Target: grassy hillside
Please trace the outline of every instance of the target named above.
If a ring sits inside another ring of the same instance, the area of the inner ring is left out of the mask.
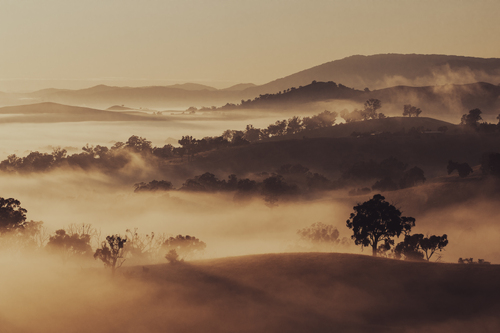
[[[406,262],[359,255],[315,253],[271,254],[218,259],[175,265],[166,264],[147,267],[148,272],[144,273],[142,267],[124,268],[123,273],[149,285],[152,289],[139,300],[133,320],[141,323],[146,331],[155,332],[161,327],[168,327],[170,332],[190,332],[202,330],[206,332],[425,332],[433,331],[466,332],[474,331],[493,332],[500,327],[500,321],[497,314],[500,309],[500,290],[494,287],[500,275],[500,266],[489,266]],[[159,322],[149,322],[147,313],[163,313]],[[133,305],[124,305],[124,312],[128,313]],[[124,317],[125,322],[133,319]]]

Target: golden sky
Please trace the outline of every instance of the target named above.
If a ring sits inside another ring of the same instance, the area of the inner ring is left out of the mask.
[[[87,87],[102,83],[120,85],[170,84],[180,82],[198,82],[222,88],[240,82],[261,84],[323,63],[356,54],[401,53],[446,54],[486,57],[500,57],[499,27],[500,1],[496,0],[342,0],[231,0],[0,0],[0,91],[49,87]]]

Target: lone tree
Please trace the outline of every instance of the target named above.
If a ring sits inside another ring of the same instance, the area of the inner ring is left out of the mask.
[[[122,238],[118,235],[106,236],[106,241],[103,241],[100,248],[98,248],[94,254],[94,259],[100,259],[104,263],[105,267],[110,267],[114,276],[114,274],[116,269],[120,267],[125,260],[118,260],[123,258],[123,249],[124,245],[127,240],[126,238]]]
[[[356,245],[361,245],[365,247],[371,246],[373,256],[376,256],[378,251],[388,251],[394,243],[393,237],[399,237],[402,233],[406,235],[410,232],[412,227],[415,226],[415,218],[409,217],[401,216],[401,211],[389,203],[385,201],[385,197],[377,193],[373,198],[363,203],[353,207],[354,211],[350,216],[346,223],[348,228],[353,229],[353,234],[351,237],[355,242]]]
[[[17,200],[12,198],[6,198],[0,197],[0,235],[6,232],[12,231],[16,229],[21,228],[25,225],[26,221],[26,216],[27,210],[21,207],[21,203]]]

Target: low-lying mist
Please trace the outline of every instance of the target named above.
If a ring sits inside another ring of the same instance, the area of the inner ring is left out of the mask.
[[[197,237],[207,244],[203,258],[274,252],[310,251],[315,249],[300,243],[297,231],[318,221],[336,227],[340,234],[340,238],[350,238],[352,231],[345,226],[354,205],[370,199],[375,192],[366,195],[348,196],[346,190],[329,191],[312,197],[299,197],[278,201],[276,206],[271,207],[258,195],[243,201],[234,199],[234,193],[202,193],[179,191],[134,193],[132,183],[116,183],[116,178],[99,173],[67,171],[38,174],[34,176],[0,175],[2,197],[17,198],[28,211],[27,220],[43,221],[50,234],[71,224],[90,224],[101,230],[102,240],[106,235],[119,234],[124,235],[127,229],[135,229],[142,234],[189,235]],[[404,190],[384,193],[388,201],[394,203],[405,215],[416,218],[416,226],[412,229],[413,233],[448,235],[449,244],[443,252],[438,253],[444,262],[457,262],[458,258],[480,258],[496,263],[500,263],[500,247],[497,240],[500,235],[500,228],[495,221],[499,211],[494,198],[472,198],[458,203],[448,202],[439,203],[434,189],[435,183]],[[361,253],[362,249],[350,242],[349,246],[339,245],[329,248],[327,251]],[[369,249],[365,249],[366,254],[370,253]]]

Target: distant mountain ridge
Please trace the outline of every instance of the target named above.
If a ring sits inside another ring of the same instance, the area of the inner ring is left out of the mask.
[[[481,82],[494,86],[500,83],[500,58],[489,58],[491,59],[457,56],[409,54],[381,54],[369,56],[357,55],[319,65],[259,86],[251,84],[240,84],[224,89],[218,89],[203,85],[190,83],[170,86],[132,87],[116,87],[101,85],[79,90],[46,89],[24,94],[0,94],[0,103],[7,105],[26,104],[26,102],[51,102],[74,105],[86,105],[105,109],[111,105],[127,105],[133,108],[186,108],[190,106],[220,106],[230,103],[238,103],[242,100],[254,99],[260,95],[277,93],[292,88],[308,85],[313,81],[333,82],[362,91],[367,88],[395,100],[407,99],[406,94],[400,98],[395,95],[396,91],[409,92],[413,87],[420,94],[430,89],[438,90],[430,86],[442,86],[475,84]],[[403,85],[409,87],[389,90],[383,91],[380,90]],[[475,104],[474,97],[469,97],[466,102],[470,105]],[[485,90],[496,90],[485,86],[478,92],[483,95]]]
[[[500,84],[500,59],[442,55],[402,54],[379,54],[370,56],[356,55],[322,64],[287,76],[248,90],[255,94],[266,93],[274,93],[282,90],[307,84],[314,80],[321,81],[333,81],[358,89],[380,89],[398,85],[421,86],[451,84],[462,84],[478,82],[488,82],[494,84]]]

